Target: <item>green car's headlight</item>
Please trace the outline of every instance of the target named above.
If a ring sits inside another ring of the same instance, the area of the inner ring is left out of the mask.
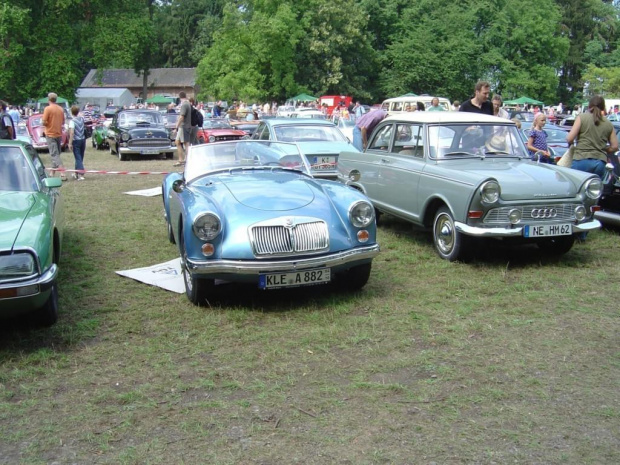
[[[220,234],[221,230],[221,221],[215,214],[209,213],[205,213],[196,217],[193,224],[193,231],[197,237],[204,241],[212,240]]]
[[[23,278],[34,275],[37,271],[36,264],[33,256],[28,253],[15,253],[17,254],[5,255],[0,255],[0,278],[5,279]]]
[[[589,180],[586,182],[585,189],[586,196],[591,199],[599,199],[602,194],[603,185],[601,180],[597,177]]]
[[[359,228],[366,227],[373,222],[375,217],[374,208],[369,202],[365,201],[358,201],[352,205],[349,209],[349,218],[351,222],[355,227]]]
[[[481,185],[480,190],[481,199],[483,203],[488,204],[492,204],[498,201],[501,193],[500,185],[495,181],[487,181]]]

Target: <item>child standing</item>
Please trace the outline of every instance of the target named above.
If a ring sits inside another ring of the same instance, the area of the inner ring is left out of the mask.
[[[552,164],[555,162],[552,159],[548,150],[547,139],[547,135],[543,129],[546,122],[546,117],[544,113],[538,113],[534,120],[527,143],[527,148],[530,152],[531,159],[534,161],[538,160],[538,154],[540,154],[540,162]]]

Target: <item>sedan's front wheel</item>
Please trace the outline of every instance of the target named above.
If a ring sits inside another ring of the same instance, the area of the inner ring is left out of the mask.
[[[441,207],[436,213],[433,224],[433,239],[436,250],[440,257],[449,261],[453,261],[464,258],[465,254],[469,251],[470,242],[468,237],[460,233],[456,229],[455,222],[450,210],[446,207]]]

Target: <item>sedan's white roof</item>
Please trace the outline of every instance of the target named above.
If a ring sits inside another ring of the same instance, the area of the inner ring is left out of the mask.
[[[448,111],[417,111],[413,112],[403,112],[387,117],[384,121],[402,121],[424,123],[438,123],[442,124],[461,123],[473,123],[502,124],[510,123],[515,124],[511,121],[506,119],[488,115],[468,112]]]

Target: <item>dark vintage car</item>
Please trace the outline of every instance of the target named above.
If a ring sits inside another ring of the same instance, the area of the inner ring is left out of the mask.
[[[116,105],[108,105],[103,112],[103,116],[106,118],[113,118],[116,113],[122,109],[123,109],[123,107]]]
[[[42,121],[43,113],[39,113],[31,116],[27,119],[26,126],[32,140],[32,144],[35,149],[39,151],[44,151],[48,150],[48,144],[45,135],[45,128]],[[67,125],[65,124],[62,130],[62,135],[61,148],[63,151],[67,149],[68,145],[68,138]]]
[[[41,161],[32,145],[19,141],[1,140],[0,145],[0,318],[27,317],[34,324],[48,326],[56,322],[58,315],[58,292],[57,287],[58,265],[61,250],[63,215],[62,205],[59,188],[62,184],[60,177],[48,177]]]
[[[198,129],[197,138],[200,143],[209,143],[245,139],[249,137],[247,132],[233,127],[226,119],[205,119],[202,128]]]
[[[195,304],[203,305],[223,288],[221,281],[253,284],[264,290],[326,284],[333,281],[347,289],[355,290],[364,286],[370,277],[372,259],[379,253],[373,205],[362,193],[335,182],[315,179],[311,176],[309,163],[296,144],[264,141],[242,140],[190,146],[183,173],[170,173],[163,181],[162,189],[169,240],[178,245],[187,297]]]
[[[107,136],[111,154],[117,154],[121,161],[127,161],[131,156],[160,155],[172,160],[175,148],[172,144],[165,126],[162,114],[158,110],[138,109],[122,110],[116,113],[107,131]]]

